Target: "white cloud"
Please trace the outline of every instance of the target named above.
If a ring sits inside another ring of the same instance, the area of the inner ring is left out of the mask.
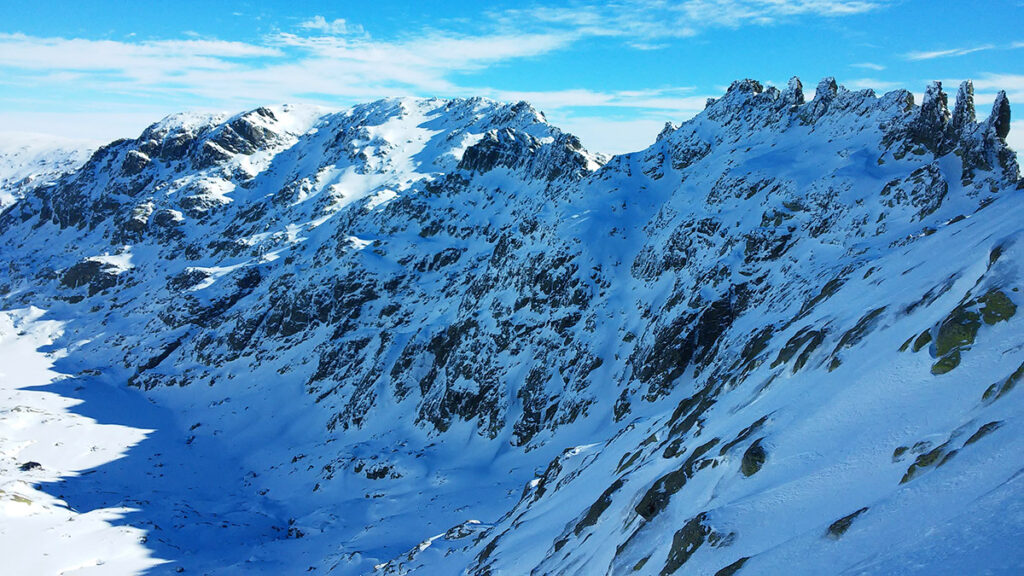
[[[842,83],[847,89],[858,90],[871,89],[881,93],[887,91],[903,88],[903,84],[897,82],[887,81],[871,78],[860,78],[843,81]]]
[[[990,44],[967,48],[957,48],[929,51],[917,51],[908,53],[903,56],[908,60],[915,61],[928,60],[937,58],[954,57],[962,56],[978,52],[995,49],[997,46]]]
[[[569,47],[586,37],[614,37],[636,50],[655,50],[664,47],[668,39],[694,36],[714,27],[770,24],[801,15],[830,17],[874,10],[887,5],[890,0],[683,0],[620,0],[606,5],[582,0],[565,7],[515,10],[489,14],[475,25],[460,24],[458,29],[401,30],[396,38],[373,39],[359,24],[318,15],[294,25],[292,32],[279,32],[252,42],[226,41],[190,36],[174,40],[147,41],[44,37],[0,33],[0,85],[3,89],[4,119],[31,114],[69,134],[72,114],[89,115],[80,123],[105,136],[114,127],[120,131],[167,113],[197,106],[234,110],[272,102],[306,101],[337,106],[389,96],[456,96],[485,95],[504,100],[524,99],[580,125],[570,113],[585,108],[606,109],[608,115],[629,113],[645,129],[668,120],[680,121],[703,109],[706,97],[686,88],[634,91],[566,90],[525,92],[473,86],[459,77],[497,64],[542,56]],[[114,119],[120,109],[132,121],[119,122]],[[625,120],[606,120],[613,126],[628,126]]]
[[[34,37],[21,34],[0,34],[0,66],[28,69],[65,70],[82,70],[115,69],[146,65],[169,61],[177,61],[180,67],[204,67],[221,68],[225,60],[241,58],[273,58],[281,55],[280,51],[272,47],[255,45],[239,42],[215,40],[173,40],[138,42]]]
[[[1005,91],[1010,102],[1012,108],[1016,108],[1019,115],[1019,109],[1024,108],[1024,74],[995,74],[987,73],[980,75],[972,80],[975,90],[975,99],[979,108],[986,107],[993,102],[998,91]],[[944,82],[944,86],[959,86],[955,81]]]
[[[188,73],[223,74],[244,67],[247,60],[271,61],[284,55],[275,47],[216,40],[174,40],[139,42],[34,37],[21,34],[0,34],[0,69],[8,69],[3,73],[7,84],[19,83],[30,86],[51,86],[64,91],[73,81],[77,91],[92,84],[98,90],[116,92],[135,91],[173,83],[180,85]]]
[[[595,152],[618,154],[642,150],[654,143],[656,137],[663,128],[666,120],[645,119],[627,120],[617,120],[596,116],[576,116],[556,114],[549,115],[549,120],[568,132],[577,136],[588,150]],[[684,118],[672,118],[672,121],[686,120]]]
[[[689,18],[704,22],[729,26],[736,26],[748,23],[759,24],[769,24],[783,18],[804,15],[831,16],[844,16],[876,10],[888,4],[887,0],[866,1],[852,0],[848,1],[840,0],[691,0],[680,4],[680,8]]]
[[[25,133],[36,134],[38,138],[57,143],[67,139],[85,142],[89,147],[99,145],[121,138],[135,138],[149,125],[159,118],[161,114],[154,114],[154,110],[138,112],[126,112],[114,109],[66,112],[14,112],[0,111],[0,125],[6,134]]]
[[[499,100],[510,101],[525,100],[544,110],[587,107],[594,108],[615,108],[665,112],[688,117],[704,109],[707,96],[694,94],[691,88],[683,88],[633,91],[598,91],[583,89],[548,91],[505,91],[482,88],[475,91]]]
[[[1007,137],[1007,142],[1015,151],[1024,152],[1024,121],[1019,120],[1011,122],[1011,127],[1009,135]]]
[[[240,102],[261,102],[291,100],[313,93],[344,98],[371,98],[392,95],[450,93],[456,87],[446,78],[453,73],[479,69],[496,62],[541,55],[568,45],[572,39],[564,35],[546,34],[459,36],[436,33],[388,43],[361,38],[280,34],[266,38],[262,45],[208,40],[189,40],[134,43],[120,41],[30,37],[0,33],[0,69],[8,69],[1,83],[64,88],[73,80],[79,92],[86,89],[130,94],[174,93],[198,96],[235,107]]]
[[[322,16],[318,15],[310,19],[299,24],[299,27],[307,30],[311,30],[332,35],[345,35],[349,34],[362,35],[366,33],[362,26],[349,24],[345,19],[340,18],[328,21]]]
[[[664,0],[628,0],[598,5],[587,1],[565,7],[507,11],[489,15],[475,33],[446,31],[406,31],[394,40],[371,39],[359,25],[318,15],[295,25],[302,33],[277,33],[252,44],[195,38],[146,42],[33,37],[20,34],[0,34],[0,67],[3,84],[64,89],[73,80],[79,93],[86,90],[106,93],[186,98],[199,96],[217,105],[239,106],[243,103],[292,100],[315,94],[323,98],[360,99],[389,95],[454,94],[466,91],[452,81],[454,74],[479,70],[496,63],[539,56],[568,47],[585,36],[618,36],[635,49],[654,50],[664,46],[653,38],[688,37],[710,27],[768,23],[798,15],[836,16],[876,9],[889,0],[687,0],[681,3]],[[658,109],[668,105],[656,101]]]
[[[856,63],[851,65],[851,67],[856,68],[866,69],[876,71],[882,71],[886,69],[886,67],[882,65],[874,63],[868,62],[863,62],[861,63]]]
[[[669,44],[665,43],[657,43],[635,42],[630,42],[628,45],[632,48],[643,51],[651,51],[660,50],[668,48]]]
[[[1024,74],[998,74],[986,73],[973,80],[975,88],[979,90],[1005,90],[1009,93],[1014,92],[1024,93]]]
[[[986,44],[973,47],[963,48],[953,48],[940,50],[930,51],[911,52],[903,55],[905,58],[912,61],[919,60],[926,60],[938,58],[962,56],[978,52],[994,50],[1012,50],[1024,48],[1024,42],[1012,42],[1014,43],[1000,45],[994,44]]]

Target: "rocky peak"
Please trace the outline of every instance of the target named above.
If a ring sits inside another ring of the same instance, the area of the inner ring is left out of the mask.
[[[805,102],[802,83],[799,78],[794,76],[789,81],[786,88],[782,93],[781,100],[784,105],[791,108],[803,105]]]
[[[194,114],[182,114],[171,115],[147,127],[135,141],[136,149],[151,158],[158,158],[166,162],[182,160],[191,150],[197,139],[203,134],[210,130],[226,118],[222,115]]]
[[[237,116],[215,128],[202,144],[197,157],[197,167],[202,169],[227,161],[237,155],[251,155],[259,151],[266,150],[282,142],[282,135],[275,130],[276,118],[270,109],[262,107]]]
[[[957,95],[950,125],[952,134],[954,138],[959,138],[967,127],[976,123],[976,117],[974,99],[974,89],[973,84],[969,79],[960,84]]]
[[[804,116],[805,122],[812,123],[824,116],[838,95],[838,86],[834,78],[830,77],[826,77],[819,82],[816,88],[814,98],[808,104]]]
[[[550,182],[560,178],[578,180],[590,172],[592,159],[577,137],[559,132],[551,139],[540,139],[528,133],[510,128],[490,130],[474,145],[466,149],[459,164],[459,169],[480,173],[487,173],[496,168],[525,169],[534,177]]]
[[[677,130],[679,127],[678,125],[670,121],[666,121],[662,129],[656,137],[656,141],[660,141]]]
[[[763,91],[764,87],[759,81],[751,79],[736,80],[727,88],[727,95],[731,93],[744,93],[759,94]]]
[[[924,145],[927,149],[940,154],[944,152],[941,148],[946,134],[946,127],[950,119],[950,115],[947,105],[947,96],[943,90],[941,83],[936,81],[930,84],[926,90],[918,114],[911,127],[911,137],[916,141]]]
[[[989,117],[986,124],[993,129],[998,138],[1005,140],[1009,133],[1011,122],[1011,114],[1009,101],[1005,91],[999,91],[996,97]]]

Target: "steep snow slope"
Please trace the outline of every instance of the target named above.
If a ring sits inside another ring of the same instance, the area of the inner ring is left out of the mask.
[[[1024,339],[1018,314],[1023,204],[1015,155],[1005,146],[1010,107],[1001,95],[988,121],[975,121],[970,84],[962,85],[952,114],[937,84],[918,107],[909,92],[851,92],[824,80],[807,103],[795,78],[783,92],[744,80],[680,128],[668,127],[646,151],[609,159],[589,153],[524,103],[509,105],[483,100],[386,100],[327,115],[291,108],[262,108],[230,118],[172,117],[147,129],[139,139],[104,146],[80,170],[30,194],[0,217],[0,242],[10,261],[0,276],[5,308],[39,307],[65,327],[55,346],[68,350],[56,367],[94,392],[129,383],[176,417],[149,416],[162,438],[159,455],[136,449],[85,480],[69,478],[59,487],[68,503],[106,509],[130,497],[146,502],[125,523],[145,529],[158,567],[224,573],[315,570],[336,574],[789,573],[1017,572],[1022,568],[1021,413],[1013,388],[1024,372]],[[171,482],[143,476],[160,454],[176,471]],[[217,479],[205,493],[188,477]],[[155,528],[169,519],[186,529]]]

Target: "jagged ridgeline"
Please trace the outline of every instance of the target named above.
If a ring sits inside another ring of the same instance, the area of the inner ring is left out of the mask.
[[[387,99],[329,115],[297,107],[260,108],[234,117],[171,116],[138,137],[105,145],[80,169],[33,190],[0,215],[0,290],[5,308],[37,306],[70,321],[74,358],[210,425],[196,432],[235,438],[259,476],[252,484],[292,508],[304,535],[322,534],[323,568],[337,573],[620,574],[900,573],[912,569],[1012,572],[1021,567],[1024,514],[1019,456],[1024,445],[1018,382],[1024,372],[1024,326],[1019,315],[1024,207],[1016,155],[1006,144],[1011,107],[1001,91],[987,120],[976,119],[972,84],[960,85],[951,114],[940,83],[929,86],[919,106],[910,92],[849,91],[826,78],[806,102],[799,79],[781,90],[744,79],[682,126],[668,125],[649,149],[612,158],[591,153],[526,103],[510,105],[485,100]],[[373,517],[372,525],[348,519],[356,508]],[[315,511],[338,512],[327,524]]]

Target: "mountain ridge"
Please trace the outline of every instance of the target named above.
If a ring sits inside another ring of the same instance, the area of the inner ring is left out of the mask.
[[[65,366],[144,389],[153,400],[198,421],[189,446],[230,437],[246,471],[246,486],[291,514],[282,539],[261,539],[252,553],[268,562],[274,551],[303,548],[303,560],[334,573],[542,573],[674,573],[686,564],[699,571],[778,569],[797,556],[805,568],[858,570],[880,554],[906,568],[949,539],[884,549],[881,545],[912,518],[925,518],[942,535],[969,505],[948,505],[948,515],[921,512],[922,501],[944,490],[931,479],[964,465],[980,507],[1016,510],[1001,520],[1007,528],[1023,525],[1011,465],[991,463],[1019,443],[1020,414],[1003,399],[1019,378],[1019,225],[1021,180],[1015,156],[1005,143],[1011,112],[1002,92],[988,120],[976,122],[971,83],[961,85],[952,113],[939,83],[931,85],[919,107],[909,92],[850,92],[826,78],[808,102],[797,78],[783,90],[739,80],[694,119],[665,130],[647,150],[608,158],[590,153],[528,105],[484,100],[388,99],[321,116],[295,107],[266,107],[224,118],[173,117],[98,150],[83,167],[29,193],[0,215],[0,241],[11,258],[0,279],[5,309],[37,306],[67,323]],[[964,373],[974,374],[974,405],[949,386]],[[751,505],[792,528],[773,534]],[[963,525],[992,537],[992,514]],[[193,556],[206,569],[252,570]],[[835,440],[838,459],[805,435]],[[1013,555],[994,555],[994,570],[1012,567]],[[855,432],[865,421],[878,429],[861,441]],[[865,475],[858,484],[841,475],[845,467]],[[978,434],[1002,441],[966,441]]]

